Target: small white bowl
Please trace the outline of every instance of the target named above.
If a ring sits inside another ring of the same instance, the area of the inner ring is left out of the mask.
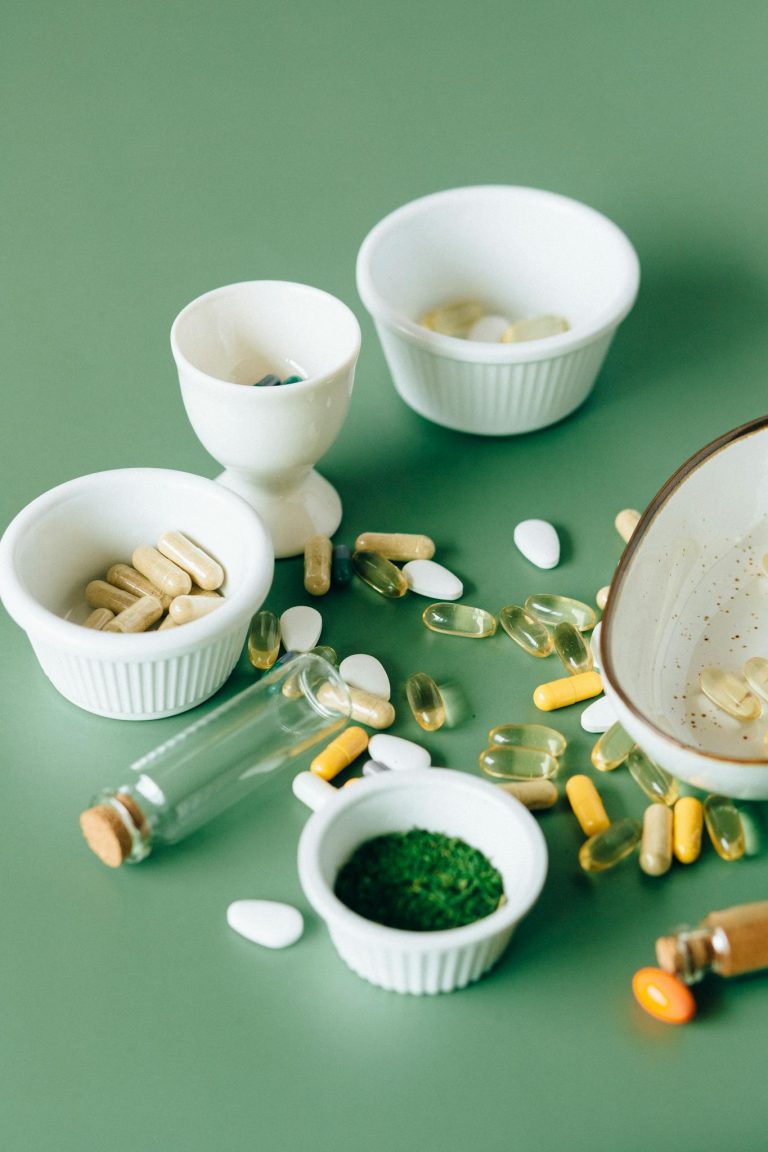
[[[557,422],[578,407],[591,391],[616,329],[634,304],[639,282],[639,262],[633,246],[616,225],[596,211],[574,200],[543,190],[513,186],[479,186],[442,191],[407,204],[380,221],[365,238],[357,258],[357,287],[364,304],[374,320],[396,389],[407,404],[424,417],[454,430],[489,435],[523,433]],[[540,340],[509,344],[468,341],[431,332],[418,319],[435,306],[466,298],[478,299],[511,320],[545,314],[560,314],[571,324],[568,332]]]
[[[301,835],[298,853],[299,878],[308,901],[325,922],[340,957],[360,976],[381,988],[418,995],[452,991],[478,979],[500,958],[517,924],[535,902],[543,886],[547,869],[547,846],[535,820],[521,803],[490,783],[458,771],[434,768],[367,777],[312,814]],[[337,872],[361,843],[381,834],[407,831],[415,827],[458,837],[485,854],[502,875],[506,902],[489,916],[463,927],[436,932],[411,932],[373,923],[349,909],[333,893]]]
[[[699,673],[710,664],[740,673],[747,658],[768,656],[768,578],[760,563],[768,548],[768,521],[765,502],[768,452],[768,418],[761,418],[725,434],[693,455],[663,486],[647,508],[625,550],[612,582],[601,635],[602,671],[606,692],[622,725],[651,757],[674,775],[700,789],[742,799],[768,799],[768,703],[763,703],[763,718],[750,723],[737,721],[711,704],[699,689]]]
[[[151,468],[130,468],[91,474],[67,482],[38,497],[14,518],[0,541],[0,597],[12,618],[26,631],[42,669],[63,696],[86,711],[119,719],[150,719],[182,712],[210,697],[225,682],[241,652],[251,617],[270,590],[274,561],[269,535],[254,510],[242,499],[208,479],[178,471]],[[88,614],[83,591],[90,580],[102,578],[112,563],[129,562],[136,546],[155,545],[162,532],[177,528],[217,559],[225,569],[224,602],[215,612],[178,628],[133,635],[95,631],[78,624]]]

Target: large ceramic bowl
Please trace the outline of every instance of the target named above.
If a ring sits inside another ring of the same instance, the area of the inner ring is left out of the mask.
[[[713,705],[699,689],[701,669],[713,665],[740,674],[747,659],[768,656],[768,578],[761,562],[768,549],[768,418],[761,418],[725,434],[688,459],[652,499],[628,545],[615,574],[604,619],[601,642],[604,684],[621,724],[653,759],[679,778],[703,790],[744,799],[768,799],[768,701],[759,720],[742,723]]]

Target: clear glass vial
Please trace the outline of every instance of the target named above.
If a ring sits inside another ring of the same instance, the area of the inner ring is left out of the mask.
[[[694,983],[710,970],[724,977],[734,976],[768,967],[768,901],[759,901],[709,913],[696,928],[683,928],[674,935],[659,938],[656,942],[656,955],[660,967],[689,983]]]

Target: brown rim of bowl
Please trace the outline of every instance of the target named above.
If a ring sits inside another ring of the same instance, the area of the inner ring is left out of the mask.
[[[664,740],[687,752],[727,764],[765,767],[768,763],[768,757],[760,759],[739,758],[706,751],[687,743],[663,731],[632,703],[617,680],[607,643],[602,643],[602,636],[610,637],[613,616],[612,605],[618,595],[628,568],[639,546],[657,515],[686,479],[704,463],[735,442],[768,428],[768,415],[752,420],[725,433],[700,449],[687,459],[662,486],[647,506],[620,559],[611,582],[607,605],[602,618],[603,627],[601,642],[602,667],[615,692],[629,711]]]

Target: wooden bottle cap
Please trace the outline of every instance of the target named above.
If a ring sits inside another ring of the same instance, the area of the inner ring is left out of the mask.
[[[130,855],[133,848],[133,839],[128,827],[114,806],[108,804],[98,804],[81,813],[79,820],[81,829],[88,846],[107,866],[115,868],[120,866]],[[120,794],[118,800],[126,810],[127,817],[135,823],[138,829],[142,829],[144,822],[143,814],[130,798]]]

